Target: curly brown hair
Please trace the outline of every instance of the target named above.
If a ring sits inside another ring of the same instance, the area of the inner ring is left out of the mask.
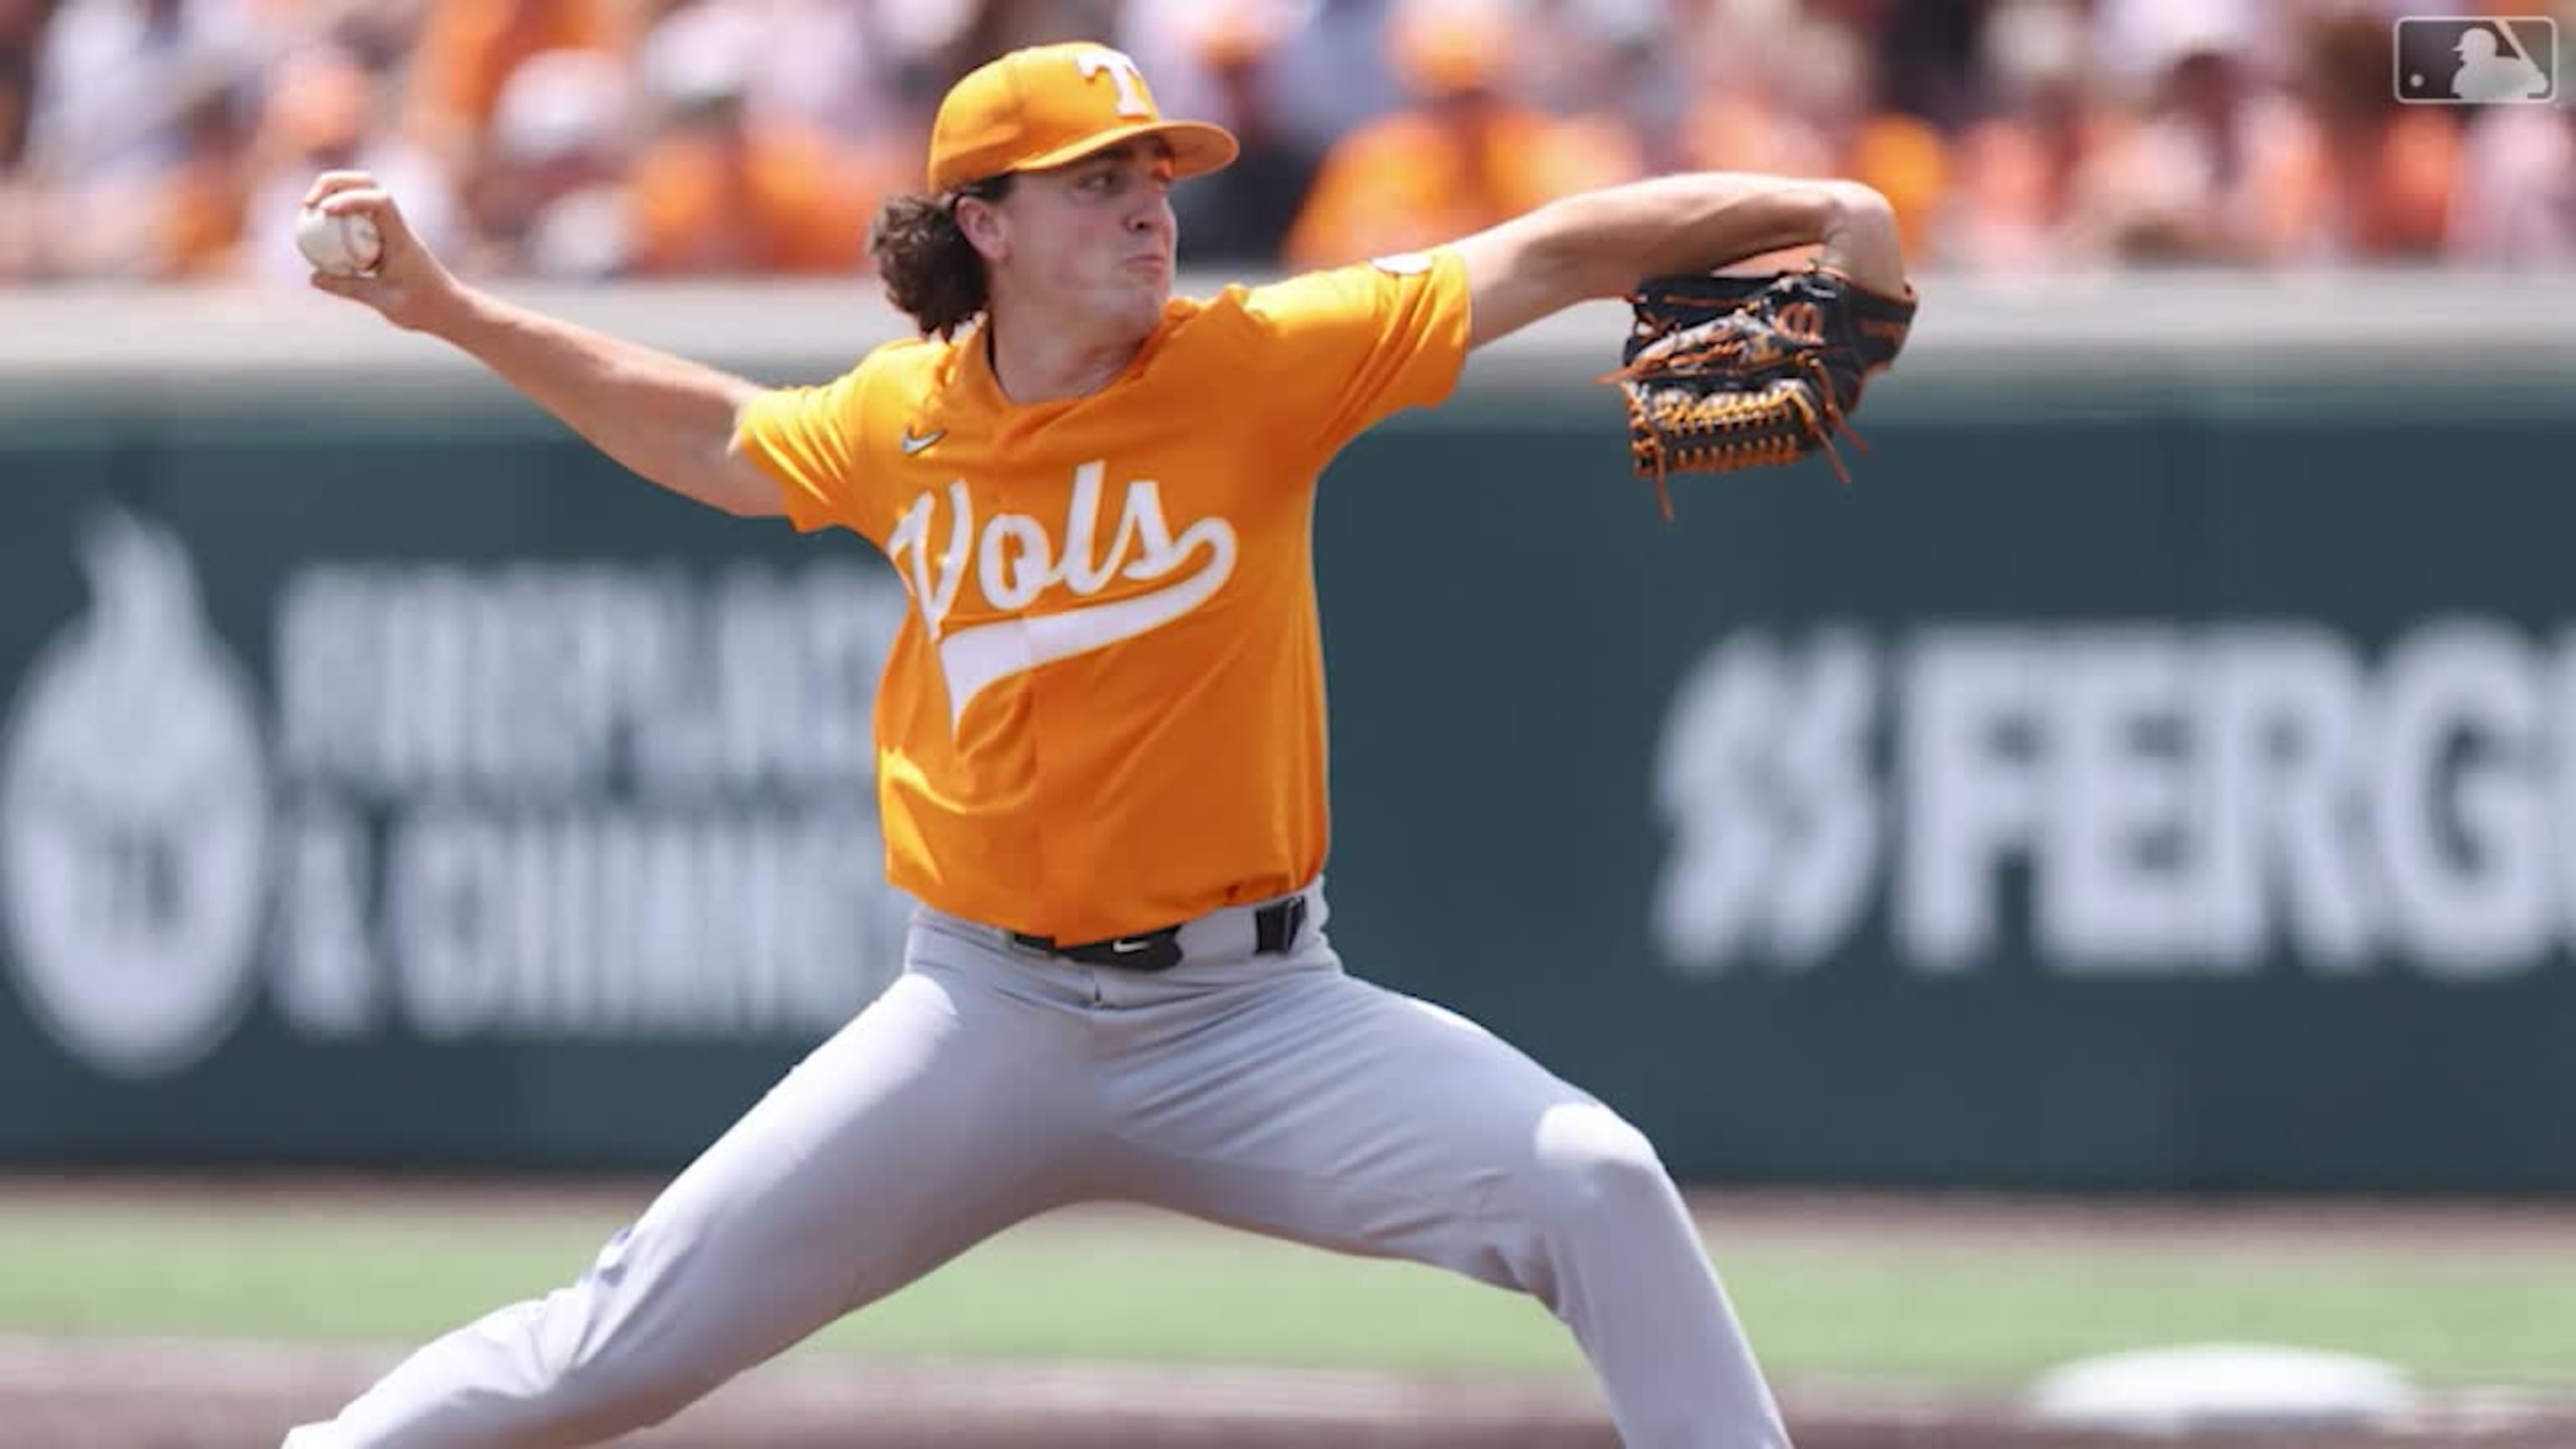
[[[913,318],[921,333],[946,338],[987,309],[989,282],[984,260],[961,230],[955,215],[956,205],[968,196],[997,202],[1009,194],[1014,177],[1007,173],[963,186],[944,195],[908,194],[895,196],[883,204],[871,228],[869,246],[891,304]]]

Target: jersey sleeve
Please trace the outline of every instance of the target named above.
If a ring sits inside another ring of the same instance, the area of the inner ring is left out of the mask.
[[[1453,251],[1442,249],[1306,274],[1252,291],[1245,306],[1262,328],[1261,391],[1274,415],[1329,455],[1371,425],[1405,408],[1437,405],[1453,391],[1466,357],[1470,322],[1470,301],[1463,260]]]
[[[862,498],[864,446],[862,430],[869,366],[865,361],[840,377],[823,385],[772,389],[757,395],[744,410],[736,432],[739,449],[779,483],[788,517],[800,531],[813,531],[840,524],[882,543],[870,526]]]

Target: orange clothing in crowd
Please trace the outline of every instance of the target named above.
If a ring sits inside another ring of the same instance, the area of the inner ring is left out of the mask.
[[[883,184],[859,158],[812,131],[764,126],[742,135],[680,129],[656,141],[636,160],[631,179],[634,266],[645,274],[835,273],[856,270],[867,262],[867,233]]]
[[[1833,173],[1836,159],[1816,127],[1784,109],[1749,95],[1719,92],[1692,107],[1682,126],[1682,149],[1689,165],[1697,169],[1770,172],[1788,176],[1819,177]]]
[[[1863,122],[1846,149],[1844,174],[1873,187],[1889,200],[1907,255],[1922,255],[1926,250],[1952,184],[1949,144],[1937,128],[1918,118],[1897,113],[1880,113]]]
[[[1164,320],[1120,379],[1086,397],[1017,405],[1001,391],[979,325],[955,339],[888,343],[828,386],[765,393],[745,414],[743,447],[782,483],[789,516],[801,530],[845,525],[884,549],[913,596],[877,696],[879,790],[890,880],[935,908],[989,924],[1078,943],[1144,933],[1224,907],[1271,900],[1302,888],[1321,872],[1327,845],[1325,697],[1309,523],[1318,473],[1362,429],[1401,408],[1436,404],[1452,390],[1466,356],[1470,302],[1463,261],[1444,251],[1167,303]]]
[[[413,84],[423,105],[445,123],[478,134],[491,122],[498,99],[512,74],[524,61],[542,52],[561,49],[619,50],[624,40],[609,0],[441,0],[431,6],[419,43]]]
[[[245,230],[246,188],[238,176],[212,165],[200,164],[181,168],[167,181],[161,198],[162,274],[171,277],[202,277],[220,274],[230,267]]]
[[[1563,119],[1504,101],[1481,102],[1466,125],[1450,122],[1438,108],[1397,114],[1352,133],[1331,148],[1284,246],[1290,263],[1303,267],[1326,266],[1416,248],[1487,228],[1568,193],[1631,179],[1641,170],[1635,146],[1624,132],[1608,124]]]
[[[1695,106],[1685,122],[1682,147],[1688,164],[1697,169],[1764,172],[1799,177],[1846,177],[1873,186],[1890,201],[1907,252],[1919,252],[1929,240],[1952,181],[1949,145],[1937,128],[1912,116],[1881,112],[1862,121],[1839,148],[1819,128],[1748,96],[1720,95]]]
[[[1947,201],[1941,228],[1924,254],[1958,265],[1994,270],[2046,267],[2059,260],[2082,195],[2083,182],[2100,164],[2100,158],[2124,144],[2126,122],[2111,108],[2063,100],[2025,113],[1986,118],[1969,126],[1957,140],[1956,188]]]
[[[2443,251],[2463,163],[2461,138],[2452,116],[2439,109],[2414,107],[2399,109],[2381,125],[2326,132],[2318,143],[2316,186],[2321,194],[2311,201],[2324,259],[2381,260],[2435,257]]]

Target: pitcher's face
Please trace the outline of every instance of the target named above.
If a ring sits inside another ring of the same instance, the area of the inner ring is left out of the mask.
[[[1002,246],[994,268],[1011,279],[1013,292],[1042,299],[1049,309],[1083,318],[1105,331],[1130,330],[1140,337],[1158,325],[1172,288],[1178,229],[1169,199],[1175,173],[1169,147],[1156,138],[1116,145],[1060,168],[1022,174],[1008,196],[993,205]]]

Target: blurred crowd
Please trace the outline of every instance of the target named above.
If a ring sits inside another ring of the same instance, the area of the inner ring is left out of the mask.
[[[362,166],[388,181],[415,227],[463,273],[561,278],[845,273],[866,267],[866,224],[884,195],[917,187],[930,117],[947,84],[978,62],[1017,44],[1105,38],[1136,56],[1166,112],[1227,123],[1247,144],[1235,169],[1176,191],[1187,261],[1250,270],[1335,263],[1454,237],[1571,190],[1695,167],[1856,176],[1887,194],[1924,265],[1988,272],[2146,265],[2288,266],[2451,263],[2532,268],[2576,263],[2576,109],[2560,104],[2466,108],[2398,104],[2393,93],[2392,18],[2434,6],[2397,0],[0,0],[0,285],[107,279],[302,279],[291,235],[296,199],[317,171]]]

